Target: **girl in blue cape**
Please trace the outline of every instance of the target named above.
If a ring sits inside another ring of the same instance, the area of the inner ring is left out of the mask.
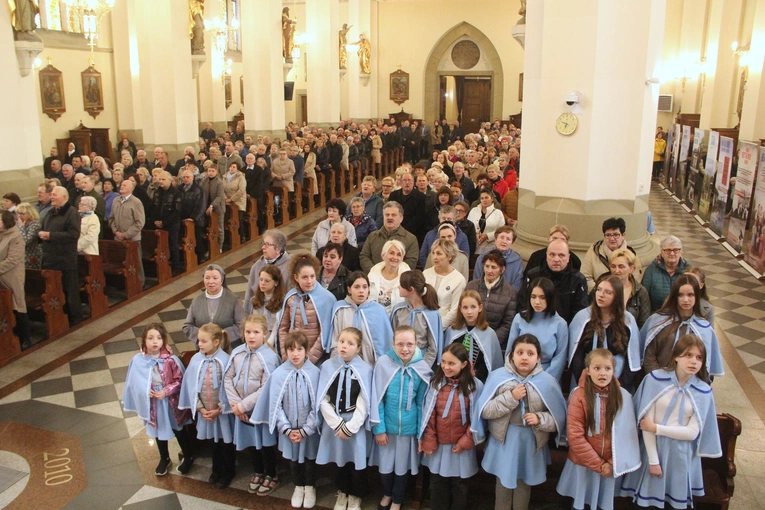
[[[672,362],[668,368],[653,371],[644,378],[635,396],[635,408],[643,440],[641,444],[642,468],[626,476],[621,484],[622,495],[633,497],[634,502],[643,507],[667,505],[681,510],[693,506],[693,496],[704,496],[704,484],[700,457],[720,457],[722,453],[719,437],[714,399],[711,388],[705,381],[708,377],[706,366],[706,346],[702,340],[693,335],[684,335],[675,344],[672,353]]]
[[[441,317],[438,312],[439,308],[437,293],[431,285],[427,284],[423,273],[417,269],[403,272],[400,278],[400,296],[406,300],[394,306],[390,316],[391,323],[394,330],[403,324],[412,327],[416,335],[417,347],[421,350],[425,363],[432,367],[439,363],[443,344],[443,329]]]
[[[460,296],[456,316],[452,326],[447,329],[444,335],[447,346],[453,343],[460,343],[467,349],[472,370],[476,378],[485,383],[490,372],[503,365],[503,358],[497,336],[486,320],[481,298],[476,290],[466,290]]]
[[[269,377],[281,362],[280,358],[265,341],[268,325],[267,318],[256,312],[246,318],[242,327],[243,344],[233,350],[224,373],[224,385],[231,412],[235,415],[234,426],[234,443],[239,451],[249,448],[254,472],[249,484],[248,491],[260,495],[270,494],[280,483],[276,473],[275,444],[277,438],[262,426],[250,423],[251,414]]]
[[[547,465],[551,463],[548,445],[550,433],[557,433],[556,443],[565,435],[566,417],[566,403],[557,380],[543,370],[539,361],[540,345],[535,336],[526,334],[515,339],[503,366],[493,371],[486,382],[473,415],[472,425],[478,438],[483,438],[488,426],[489,436],[482,464],[483,469],[497,477],[495,492],[495,509],[528,509],[532,485],[542,484],[546,479]]]
[[[630,393],[621,388],[615,375],[615,358],[609,350],[600,348],[587,353],[586,366],[579,380],[579,385],[572,390],[569,399],[567,421],[568,456],[556,490],[562,495],[573,498],[573,509],[583,510],[587,504],[591,509],[612,510],[615,492],[621,485],[621,476],[638,469],[641,464],[636,422]]]
[[[336,302],[332,311],[332,330],[331,335],[327,337],[328,344],[325,348],[332,358],[337,355],[337,342],[340,332],[347,328],[352,327],[362,332],[361,358],[373,367],[377,359],[385,354],[390,348],[392,344],[393,332],[389,318],[383,306],[373,300],[369,300],[369,278],[361,271],[353,271],[347,279],[347,296],[344,300]]]
[[[338,489],[336,508],[352,510],[360,510],[361,499],[366,489],[366,479],[364,471],[366,467],[368,454],[372,444],[371,427],[369,423],[369,408],[372,379],[372,367],[362,359],[362,331],[351,327],[340,332],[337,342],[337,355],[332,357],[322,365],[317,400],[320,406],[319,418],[321,435],[317,459],[318,464],[334,463],[338,466],[335,477],[335,484]]]
[[[281,355],[283,362],[288,357],[282,340],[292,331],[303,331],[309,344],[306,350],[309,360],[314,364],[319,364],[325,357],[326,336],[331,333],[331,316],[333,307],[336,302],[335,296],[317,283],[316,278],[320,267],[318,259],[309,254],[299,254],[292,257],[289,267],[289,280],[294,286],[285,296],[283,307],[277,318],[277,330],[273,344],[277,353]]]
[[[712,325],[702,317],[701,306],[701,292],[695,276],[683,274],[675,282],[663,307],[649,318],[640,331],[640,345],[633,348],[635,355],[642,359],[643,370],[647,373],[671,365],[673,348],[682,335],[691,334],[701,339],[705,345],[707,356],[706,372],[714,377],[725,375],[717,337]]]
[[[315,503],[315,463],[319,442],[317,431],[317,412],[318,408],[316,396],[319,380],[320,371],[307,357],[308,340],[302,331],[298,330],[289,333],[282,341],[282,346],[287,353],[287,360],[278,367],[267,380],[251,418],[251,423],[266,425],[269,433],[278,433],[278,446],[284,457],[289,460],[295,489],[291,501],[293,508],[312,508]]]
[[[182,409],[191,409],[192,415],[199,414],[196,424],[197,428],[197,439],[214,441],[212,472],[208,480],[220,489],[228,487],[235,474],[235,460],[236,450],[233,442],[234,418],[230,411],[223,381],[223,375],[229,359],[229,338],[227,333],[214,323],[208,323],[198,329],[198,343],[199,351],[192,357],[182,384],[179,406]]]
[[[417,439],[419,435],[423,401],[432,372],[429,365],[423,359],[422,353],[417,344],[415,330],[409,326],[400,326],[395,330],[393,348],[378,360],[374,370],[370,411],[370,420],[375,438],[368,464],[379,466],[384,494],[379,507],[394,510],[399,510],[404,499],[409,473],[418,474],[420,460]]]
[[[634,391],[631,368],[637,361],[627,359],[631,354],[628,348],[631,343],[639,343],[639,331],[634,317],[626,310],[623,295],[623,285],[619,277],[608,273],[599,278],[596,283],[595,296],[591,306],[580,311],[576,314],[569,327],[569,367],[572,373],[571,387],[575,388],[585,367],[585,357],[591,351],[598,348],[606,348],[615,356],[616,364],[614,373],[624,387]]]
[[[123,395],[123,404],[125,411],[134,411],[144,422],[147,435],[156,439],[161,459],[154,473],[158,476],[165,476],[171,463],[167,442],[175,435],[185,458],[177,470],[182,474],[186,474],[190,469],[194,460],[184,426],[191,422],[191,413],[178,407],[179,395],[184,372],[183,364],[170,350],[167,344],[169,336],[165,327],[160,323],[149,323],[143,331],[141,351],[131,360],[128,370]]]
[[[482,388],[482,382],[472,375],[468,349],[460,343],[451,343],[442,354],[442,360],[431,381],[424,401],[422,422],[420,428],[419,450],[424,454],[422,464],[428,467],[431,473],[431,509],[466,510],[468,501],[468,481],[478,470],[475,446],[477,441],[471,430],[471,415]]]
[[[279,268],[273,264],[269,264],[260,269],[258,284],[249,303],[245,303],[245,307],[248,313],[259,313],[265,317],[268,325],[266,339],[270,338],[277,325],[276,319],[283,306],[286,291],[281,272]]]
[[[556,292],[552,281],[544,277],[540,277],[531,282],[529,286],[528,301],[525,305],[525,310],[514,317],[508,339],[508,345],[512,345],[515,339],[524,334],[530,334],[539,339],[541,348],[540,360],[543,370],[553,376],[556,380],[560,381],[563,371],[567,364],[568,342],[568,323],[556,312]]]

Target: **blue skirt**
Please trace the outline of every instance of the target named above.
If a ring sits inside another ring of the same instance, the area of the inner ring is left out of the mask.
[[[326,421],[322,420],[321,434],[316,462],[321,465],[333,463],[339,467],[343,466],[347,463],[352,462],[356,470],[362,470],[366,468],[367,464],[368,450],[374,440],[370,432],[363,428],[346,440],[340,438],[335,436],[336,432],[328,425]],[[351,417],[353,413],[347,413],[341,416],[346,422]]]
[[[620,495],[634,498],[634,502],[643,507],[660,506],[665,502],[674,508],[681,509],[692,507],[693,501],[693,496],[704,496],[703,478],[700,457],[694,455],[693,448],[693,441],[676,440],[663,436],[656,436],[660,464],[662,468],[662,477],[654,477],[650,475],[647,454],[642,446],[642,465],[640,469],[623,477]]]
[[[418,451],[418,441],[416,436],[401,436],[388,433],[388,444],[385,446],[381,446],[375,442],[373,443],[368,465],[373,465],[378,466],[380,474],[387,474],[392,472],[401,477],[410,471],[414,475],[418,474],[421,459],[421,455]]]
[[[266,446],[272,446],[276,445],[276,438],[274,434],[268,432],[268,425],[245,423],[232,414],[234,423],[234,443],[238,451],[244,450],[250,447],[254,447],[259,450]]]
[[[278,448],[282,453],[284,458],[291,461],[302,463],[307,459],[312,460],[316,459],[319,443],[319,435],[316,433],[303,438],[300,443],[293,443],[287,434],[279,434],[278,441]]]
[[[536,439],[532,427],[518,426],[510,424],[507,431],[504,443],[500,443],[490,434],[482,463],[484,470],[496,476],[504,488],[513,489],[517,488],[517,480],[522,479],[528,486],[538,485],[546,481],[546,475],[547,465],[551,463],[549,449],[546,443],[537,453],[536,448]]]
[[[150,437],[165,441],[173,439],[175,431],[181,430],[183,426],[192,422],[189,420],[182,424],[177,423],[174,412],[170,407],[168,398],[162,399],[154,399],[156,403],[156,416],[157,426],[155,427],[147,422],[143,422],[146,428],[146,434]]]
[[[454,445],[448,444],[439,444],[433,455],[423,455],[422,464],[428,467],[430,471],[443,477],[459,477],[465,479],[472,477],[478,470],[477,458],[475,448],[456,454],[452,451]]]
[[[234,420],[235,418],[233,414],[219,414],[212,423],[203,418],[201,414],[197,413],[197,439],[202,440],[207,440],[211,439],[217,442],[222,441],[225,443],[233,443]]]
[[[617,479],[613,477],[604,477],[589,468],[576,464],[569,459],[567,459],[557,487],[557,493],[574,499],[573,506],[575,510],[583,510],[587,504],[591,509],[612,510],[614,501],[615,489],[621,482],[621,478]]]

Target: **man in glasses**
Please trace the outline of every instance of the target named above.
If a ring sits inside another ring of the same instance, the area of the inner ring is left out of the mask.
[[[626,224],[623,218],[616,218],[612,217],[604,221],[602,225],[603,239],[599,240],[589,248],[582,262],[581,271],[586,276],[588,287],[588,291],[592,291],[595,285],[595,281],[603,274],[610,272],[610,268],[609,259],[612,252],[618,249],[627,249],[635,253],[634,249],[627,245],[626,234]],[[637,258],[635,270],[633,276],[637,282],[641,282],[643,269],[639,258]]]
[[[663,239],[660,245],[660,255],[646,268],[641,282],[648,292],[651,300],[651,309],[652,313],[661,308],[676,279],[692,265],[683,258],[682,243],[677,237],[670,235]]]

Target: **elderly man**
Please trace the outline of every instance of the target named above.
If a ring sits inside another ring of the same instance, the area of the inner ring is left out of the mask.
[[[43,166],[44,170],[44,174],[46,178],[55,177],[55,173],[59,170],[54,171],[51,167],[51,163],[55,160],[59,161],[59,167],[60,165],[60,160],[57,147],[52,147],[50,150],[50,155],[45,158]]]
[[[94,198],[96,202],[95,213],[101,223],[105,222],[105,212],[106,206],[103,198],[95,189],[95,180],[94,176],[87,176],[83,175],[81,178],[78,186],[79,192],[74,201],[74,207],[78,209],[81,199],[86,196]]]
[[[533,252],[529,257],[524,274],[524,279],[526,279],[529,271],[545,263],[547,256],[547,248],[546,247]],[[570,240],[570,234],[568,228],[564,225],[559,224],[554,226],[549,230],[548,240],[548,244],[554,240],[564,240],[567,244]],[[581,265],[581,261],[575,253],[570,253],[570,261],[573,269],[580,271]]]
[[[356,196],[363,198],[365,202],[365,213],[371,217],[375,222],[378,229],[382,227],[383,221],[383,200],[380,195],[375,193],[376,183],[374,176],[368,175],[363,178],[361,186],[361,190]]]
[[[511,226],[505,225],[498,228],[495,232],[495,237],[494,246],[485,250],[479,255],[474,268],[473,279],[477,280],[482,278],[484,273],[484,265],[483,261],[486,254],[493,249],[498,249],[505,259],[506,265],[503,277],[517,292],[520,291],[523,281],[523,261],[520,255],[511,248],[515,238],[515,232]]]
[[[38,184],[37,195],[38,200],[35,205],[39,215],[39,220],[41,224],[43,223],[45,218],[53,208],[51,201],[51,194],[55,185],[50,181],[47,180],[39,185]]]
[[[200,138],[204,140],[209,147],[209,142],[216,138],[216,134],[212,127],[211,123],[207,122],[205,125],[205,129],[200,132]]]
[[[589,292],[594,288],[596,280],[602,275],[606,273],[610,273],[610,265],[609,260],[612,253],[619,248],[628,249],[634,254],[635,250],[628,246],[625,233],[626,229],[626,224],[623,218],[609,218],[603,222],[602,227],[604,239],[598,241],[589,248],[582,262],[581,271],[587,279]],[[635,270],[632,275],[639,283],[642,278],[642,265],[639,258],[636,258]]]
[[[691,265],[683,256],[682,242],[676,236],[670,235],[663,239],[660,245],[660,255],[645,269],[641,284],[648,292],[651,299],[651,311],[654,312],[660,308],[669,294],[672,286],[677,278],[687,270]]]
[[[384,223],[382,228],[371,233],[364,244],[360,257],[361,269],[367,274],[373,266],[382,261],[382,252],[384,244],[390,240],[397,240],[403,243],[406,252],[404,260],[411,268],[416,267],[419,251],[416,237],[402,226],[404,215],[404,209],[398,202],[390,201],[383,206]]]
[[[159,146],[158,146],[154,148],[154,160],[152,164],[152,168],[159,167],[161,154],[164,152],[163,148]]]
[[[359,256],[360,252],[358,248],[350,244],[347,239],[347,232],[343,223],[334,223],[330,229],[329,242],[341,245],[343,249],[342,265],[347,268],[349,272],[361,269]],[[322,261],[325,248],[323,247],[317,250],[316,256],[319,261]]]
[[[188,164],[181,174],[182,183],[180,187],[181,199],[180,220],[191,219],[194,221],[194,228],[196,241],[195,251],[199,264],[203,263],[205,259],[205,246],[203,241],[205,234],[205,209],[204,192],[196,181],[192,165]]]
[[[83,156],[77,155],[73,155],[71,159],[71,163],[73,170],[75,174],[79,174],[90,175],[90,170],[84,164],[83,160]]]
[[[176,161],[175,166],[175,173],[172,175],[179,175],[185,169],[186,163],[187,158],[190,157],[193,162],[196,158],[194,147],[188,146],[184,149],[184,153],[182,157]]]
[[[120,186],[120,197],[115,198],[112,204],[112,210],[109,220],[109,225],[114,234],[115,239],[121,241],[134,241],[139,243],[139,254],[141,253],[140,246],[141,236],[141,232],[146,220],[145,211],[142,202],[136,197],[133,194],[135,183],[132,179],[125,179]],[[139,277],[142,284],[145,280],[143,265],[139,256]]]
[[[231,163],[237,163],[240,170],[244,165],[241,156],[237,152],[234,146],[234,143],[229,140],[225,144],[225,153],[218,158],[217,164],[219,175],[224,176],[228,171]]]
[[[477,176],[485,172],[485,168],[479,163],[480,159],[479,153],[473,150],[469,150],[467,154],[467,164],[465,168],[466,172],[469,176],[472,181],[475,182],[477,181]]]
[[[53,209],[46,217],[42,224],[42,228],[38,234],[42,242],[43,255],[42,269],[50,269],[62,271],[62,283],[67,305],[70,325],[77,324],[83,320],[79,290],[77,246],[80,235],[80,218],[77,211],[70,203],[67,189],[61,186],[56,186],[51,193],[51,202]]]
[[[244,299],[245,309],[249,309],[252,298],[259,284],[259,278],[261,270],[267,265],[273,265],[280,269],[282,276],[282,282],[286,289],[291,287],[289,280],[289,273],[288,269],[292,255],[286,252],[287,238],[279,229],[272,229],[265,232],[262,238],[262,256],[252,266],[249,274],[248,283]]]
[[[450,181],[459,183],[461,187],[463,197],[467,197],[472,195],[475,188],[475,184],[465,172],[465,165],[460,161],[456,161],[453,165],[452,169],[454,176]]]
[[[154,228],[168,231],[168,239],[171,259],[170,262],[174,274],[181,273],[179,251],[179,244],[178,239],[180,227],[182,194],[178,189],[173,186],[173,179],[169,172],[164,171],[160,173],[158,177],[160,186],[156,191],[152,199],[152,204],[149,216]]]
[[[159,161],[155,168],[158,168],[169,173],[173,176],[177,175],[177,171],[175,167],[170,163],[168,153],[164,151],[159,153]]]
[[[405,229],[415,235],[419,243],[421,243],[427,231],[431,226],[425,213],[426,209],[426,203],[425,196],[418,190],[414,186],[414,179],[413,175],[409,173],[405,173],[401,177],[400,181],[401,185],[401,189],[393,191],[390,195],[390,200],[398,202],[403,208],[404,219],[402,224]],[[410,253],[407,248],[407,255]]]
[[[452,206],[446,205],[441,207],[438,213],[438,225],[433,229],[428,232],[425,236],[421,247],[418,261],[421,267],[425,267],[426,262],[430,254],[432,243],[439,238],[439,230],[444,221],[455,225],[456,234],[455,241],[460,251],[466,254],[470,254],[470,250],[468,238],[455,223],[456,219],[456,213]]]
[[[132,166],[128,168],[125,168],[125,179],[130,175],[135,173],[137,169],[142,166],[149,168],[154,167],[147,158],[147,154],[145,150],[138,150],[135,160]]]
[[[569,324],[576,313],[589,306],[586,280],[583,274],[571,266],[569,247],[567,242],[563,240],[553,240],[547,247],[545,263],[529,271],[519,296],[519,306],[524,309],[528,301],[528,296],[531,291],[530,285],[536,278],[545,277],[551,280],[556,290],[556,307],[558,314]]]
[[[61,169],[61,175],[59,179],[61,186],[65,188],[69,197],[71,197],[72,202],[69,205],[73,204],[73,200],[77,193],[77,188],[75,183],[74,172],[72,165],[68,164],[64,164]]]

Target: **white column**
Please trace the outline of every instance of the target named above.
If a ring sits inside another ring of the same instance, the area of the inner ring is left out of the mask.
[[[748,66],[748,79],[745,90],[739,134],[739,139],[756,141],[765,137],[765,82],[763,78],[765,55],[765,0],[757,0],[755,8],[750,49],[749,53],[740,57],[736,82],[737,89],[741,72]]]
[[[112,23],[112,39],[114,55],[114,69],[119,130],[127,132],[130,139],[139,143],[144,142],[143,131],[140,68],[138,53],[138,42],[136,4],[136,0],[116,0],[111,16],[113,20],[121,20],[117,23]]]
[[[349,53],[347,78],[349,82],[349,117],[363,122],[372,117],[371,77],[368,76],[362,81],[358,55]],[[358,41],[360,34],[364,34],[367,39],[371,41],[371,0],[349,0],[348,10],[349,14],[348,24],[352,26],[348,41]]]
[[[698,107],[700,88],[699,79],[702,41],[704,37],[705,22],[705,7],[704,3],[697,4],[690,2],[684,4],[681,29],[679,62],[677,71],[684,72],[687,79],[684,90],[680,88],[681,113],[698,113]]]
[[[6,192],[14,192],[23,198],[34,197],[37,185],[43,180],[42,155],[40,144],[41,134],[39,118],[40,105],[38,100],[39,88],[37,71],[32,71],[27,77],[21,77],[15,49],[14,37],[10,19],[10,11],[3,7],[0,11],[0,61],[5,62],[3,78],[0,82],[0,118],[6,120],[0,124],[0,137],[7,149],[0,160],[0,188]]]
[[[282,48],[281,16],[282,4],[271,0],[256,0],[243,3],[241,12],[242,20],[242,59],[244,82],[244,104],[245,124],[248,131],[266,132],[277,131],[283,132],[285,126],[284,95],[284,82]]]
[[[308,122],[312,124],[335,124],[339,121],[340,109],[339,40],[339,13],[338,0],[306,0],[306,24],[309,43],[306,47],[306,56],[307,60]]]
[[[224,65],[224,53],[215,49],[215,37],[212,31],[206,30],[204,35],[205,45],[206,61],[200,69],[197,80],[199,105],[199,118],[201,123],[209,122],[213,124],[213,128],[216,132],[224,132],[227,128],[227,114],[225,102],[225,91],[222,76]],[[208,21],[226,14],[221,10],[222,4],[217,1],[205,2],[205,17]],[[232,76],[232,81],[239,78]]]

